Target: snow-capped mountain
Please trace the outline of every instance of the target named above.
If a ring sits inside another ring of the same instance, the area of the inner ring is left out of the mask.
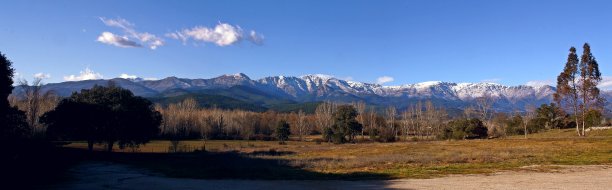
[[[45,85],[42,90],[46,91],[51,90],[62,96],[66,96],[75,91],[86,88],[90,88],[94,85],[103,85],[111,81],[123,87],[133,91],[136,95],[151,97],[158,96],[166,91],[179,89],[185,91],[194,93],[214,89],[226,89],[238,86],[249,88],[276,97],[298,102],[327,101],[338,101],[342,102],[363,101],[373,104],[404,106],[411,102],[419,100],[432,100],[442,104],[459,107],[471,104],[476,99],[480,97],[489,97],[495,101],[499,109],[512,109],[521,108],[528,104],[537,105],[550,102],[555,91],[554,87],[546,85],[542,86],[506,86],[494,83],[460,83],[433,81],[395,86],[384,86],[377,84],[350,81],[338,79],[328,75],[314,74],[297,77],[289,76],[279,76],[267,77],[255,80],[242,73],[224,75],[209,79],[192,79],[169,77],[159,80],[131,80],[118,78],[107,80],[96,80],[58,83]],[[16,88],[14,93],[18,95],[22,89]]]

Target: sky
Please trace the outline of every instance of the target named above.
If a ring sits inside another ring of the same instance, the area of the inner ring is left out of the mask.
[[[603,87],[612,86],[612,68],[609,63],[612,57],[612,1],[539,1],[525,0],[503,1],[439,1],[431,0],[343,1],[327,0],[283,1],[271,0],[233,1],[164,1],[158,0],[132,1],[37,1],[21,0],[17,1],[3,1],[0,13],[0,51],[13,62],[19,77],[24,79],[43,78],[46,83],[102,78],[137,77],[148,79],[160,79],[171,76],[183,78],[210,78],[225,74],[244,73],[254,79],[270,76],[299,76],[309,74],[327,74],[343,79],[387,85],[396,85],[430,81],[465,82],[492,82],[507,85],[536,84],[552,84],[563,68],[570,46],[576,46],[580,55],[583,43],[588,42],[604,76]]]

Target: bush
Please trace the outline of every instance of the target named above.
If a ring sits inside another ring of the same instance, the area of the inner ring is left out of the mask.
[[[472,119],[457,119],[450,122],[448,124],[441,135],[441,138],[446,139],[467,139],[486,138],[488,130],[479,119],[474,118]]]
[[[275,135],[277,139],[278,139],[280,144],[284,144],[285,141],[288,140],[290,133],[290,126],[286,121],[282,120],[278,122],[276,127],[275,130]]]
[[[585,122],[586,127],[596,127],[602,124],[602,115],[600,111],[596,110],[589,110],[586,115]]]

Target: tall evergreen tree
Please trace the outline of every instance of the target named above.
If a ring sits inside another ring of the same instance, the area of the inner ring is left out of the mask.
[[[586,114],[589,110],[594,109],[599,111],[602,106],[603,100],[600,96],[600,91],[597,86],[602,79],[601,74],[598,67],[598,64],[594,56],[592,55],[590,46],[587,42],[583,46],[583,54],[582,54],[579,66],[580,70],[580,93],[582,97],[583,104],[582,117],[582,136],[586,135],[584,131],[585,126]]]
[[[334,123],[331,128],[333,132],[333,139],[335,143],[343,143],[347,142],[346,138],[348,135],[348,141],[353,142],[355,137],[362,129],[362,125],[356,120],[357,112],[353,106],[349,105],[340,105],[334,113]]]
[[[16,108],[10,106],[8,99],[8,96],[11,94],[14,87],[13,86],[14,69],[12,67],[12,63],[5,55],[0,52],[0,140],[4,141],[5,140],[12,143],[18,143],[14,140],[27,136],[29,133],[30,128],[25,121],[25,113],[21,111]]]
[[[574,119],[577,124],[578,120],[579,108],[581,107],[581,103],[579,98],[576,80],[578,77],[578,65],[579,61],[577,56],[575,47],[571,47],[568,55],[566,64],[563,71],[559,75],[557,78],[557,90],[553,97],[557,104],[561,106],[565,107],[573,111],[574,115]],[[581,134],[578,125],[576,125],[576,130],[579,136]]]
[[[12,67],[12,62],[5,57],[5,55],[0,52],[0,106],[0,110],[4,113],[9,106],[10,106],[7,98],[11,94],[14,87],[12,86],[13,84],[14,70]]]
[[[280,144],[285,144],[285,141],[288,140],[291,133],[290,131],[290,127],[289,123],[284,120],[280,120],[277,124],[274,132],[276,137],[279,141]]]

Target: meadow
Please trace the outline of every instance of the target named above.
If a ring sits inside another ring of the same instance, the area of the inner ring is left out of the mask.
[[[507,170],[534,170],[544,172],[556,171],[562,165],[594,165],[599,164],[608,165],[612,164],[612,130],[592,131],[585,137],[576,137],[573,129],[562,129],[529,135],[526,140],[522,135],[496,139],[445,141],[415,141],[411,140],[392,143],[367,142],[352,144],[342,144],[320,143],[313,141],[314,136],[304,141],[288,141],[284,146],[275,141],[212,140],[207,141],[197,140],[181,141],[178,154],[170,151],[171,141],[153,141],[136,149],[116,149],[114,153],[96,152],[102,155],[97,159],[132,165],[175,177],[200,178],[277,179],[386,179],[409,178],[429,178],[455,174],[483,174]],[[74,142],[65,146],[70,148],[85,149],[87,144],[80,142]],[[97,149],[104,150],[101,145]]]

